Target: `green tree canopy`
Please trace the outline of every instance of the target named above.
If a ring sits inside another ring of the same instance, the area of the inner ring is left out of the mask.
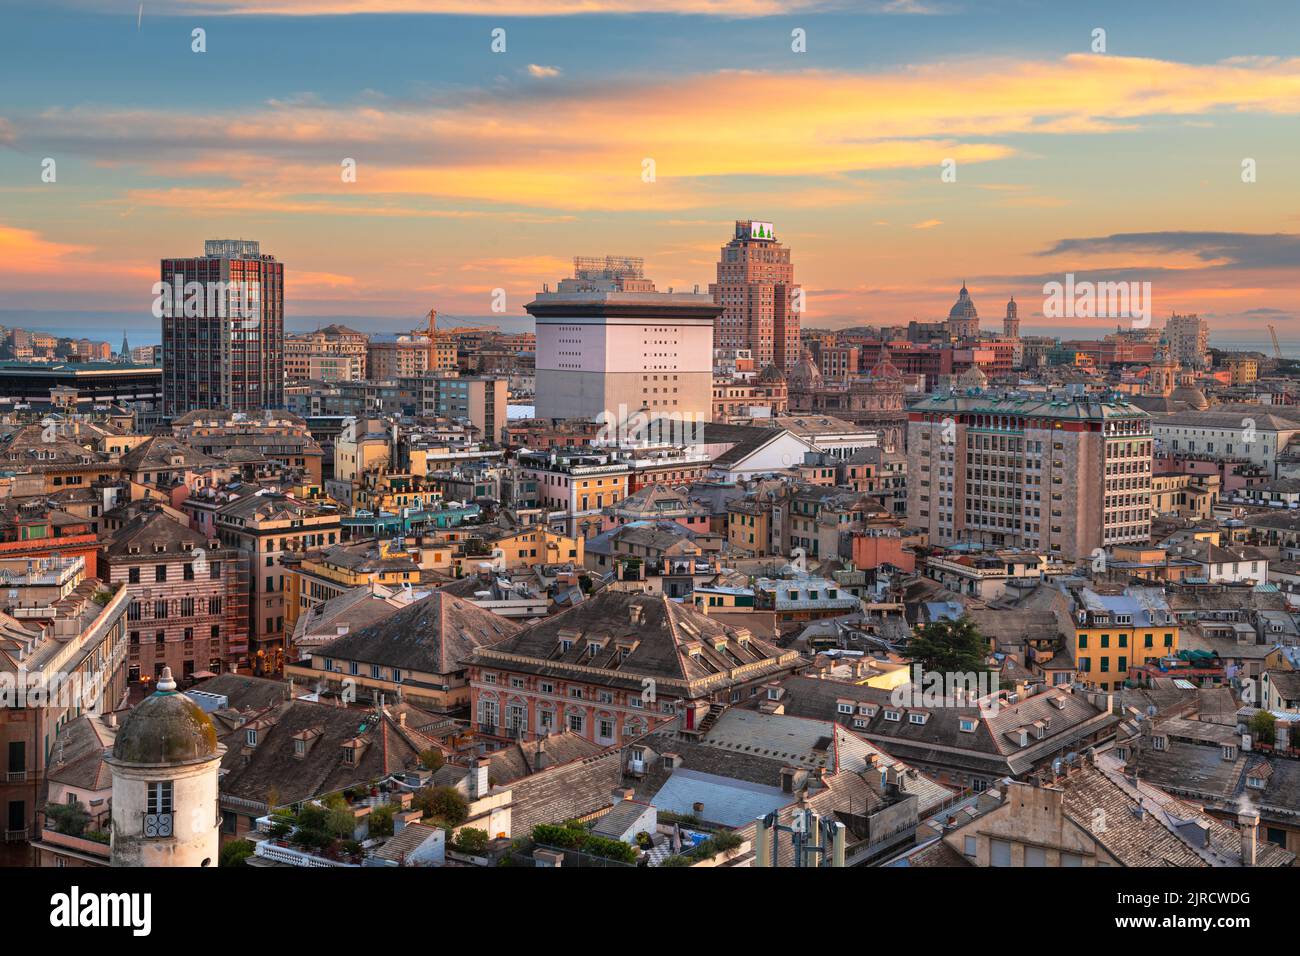
[[[426,818],[436,818],[451,826],[462,824],[468,816],[468,804],[464,796],[452,786],[441,787],[427,787],[419,791],[412,800],[413,806],[420,810]]]
[[[1271,745],[1275,742],[1276,730],[1276,718],[1269,712],[1265,710],[1260,710],[1250,720],[1249,727],[1252,737],[1259,742]]]
[[[927,671],[945,673],[988,672],[989,642],[966,615],[955,621],[943,620],[932,622],[913,634],[907,645],[906,654]]]

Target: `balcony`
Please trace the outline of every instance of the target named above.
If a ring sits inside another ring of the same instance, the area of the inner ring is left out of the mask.
[[[314,868],[329,868],[336,867],[355,868],[358,864],[332,860],[293,848],[277,841],[262,840],[255,843],[255,855],[272,861],[292,866]]]
[[[163,839],[172,837],[174,833],[173,828],[173,812],[155,813],[144,812],[142,834],[145,838],[154,839]]]

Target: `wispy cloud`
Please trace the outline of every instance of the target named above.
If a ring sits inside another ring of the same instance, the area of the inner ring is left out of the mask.
[[[851,10],[860,13],[924,15],[942,12],[943,5],[919,0],[738,0],[547,0],[543,3],[538,0],[175,0],[162,4],[146,4],[147,13],[164,15],[197,14],[227,14],[293,16],[323,16],[373,14],[437,14],[526,17],[607,14],[683,14],[735,18],[769,17],[807,11]],[[121,12],[122,4],[116,0],[54,0],[67,6]]]

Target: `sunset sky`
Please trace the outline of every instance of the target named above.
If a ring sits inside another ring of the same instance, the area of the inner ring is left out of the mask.
[[[291,329],[340,318],[367,330],[407,326],[432,305],[448,317],[489,317],[492,289],[504,287],[512,318],[542,285],[569,273],[572,255],[641,255],[659,288],[707,286],[735,218],[772,220],[807,292],[805,325],[890,324],[945,316],[963,279],[990,328],[1014,292],[1026,332],[1044,331],[1042,284],[1065,277],[1151,281],[1157,322],[1172,309],[1209,315],[1214,339],[1255,339],[1271,321],[1285,339],[1300,339],[1295,313],[1300,270],[1300,3],[1118,3],[754,0],[349,0],[9,0],[0,12],[0,324],[77,328],[102,323],[116,345],[121,326],[146,322],[160,257],[200,254],[204,238],[254,238],[286,264],[286,310]],[[205,29],[207,53],[191,52],[193,28]],[[40,181],[44,158],[56,160],[57,182]],[[356,159],[356,183],[341,181],[343,159]],[[1094,27],[1106,30],[1106,53],[1092,52]],[[791,51],[794,29],[806,31],[807,53]],[[943,160],[956,160],[956,182],[941,182]],[[506,53],[491,52],[494,29],[505,29]],[[1244,159],[1254,159],[1258,181],[1242,182]],[[654,160],[655,181],[642,181],[645,159]]]

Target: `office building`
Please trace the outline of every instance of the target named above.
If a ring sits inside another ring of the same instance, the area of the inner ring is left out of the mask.
[[[283,264],[261,252],[259,242],[244,240],[207,240],[203,257],[162,259],[160,280],[166,291],[161,295],[164,415],[171,417],[204,407],[248,412],[284,406]]]
[[[536,319],[537,337],[536,376],[536,416],[543,419],[581,418],[620,422],[642,410],[650,417],[671,416],[689,422],[710,420],[712,412],[712,341],[714,321],[720,310],[709,296],[695,292],[656,291],[654,283],[644,277],[642,259],[622,257],[578,258],[573,277],[561,281],[554,292],[546,289],[524,308]]]
[[[798,360],[800,352],[800,301],[789,250],[776,241],[771,222],[736,221],[733,239],[722,248],[717,268],[717,281],[710,285],[710,294],[722,310],[715,323],[714,348],[727,350],[750,349],[757,370],[773,364],[783,371],[791,370]]]
[[[1070,560],[1088,557],[1097,548],[1149,540],[1152,455],[1152,421],[1146,412],[1120,398],[1090,396],[1049,399],[987,394],[938,394],[911,407],[908,414],[908,521],[926,530],[931,545],[973,542],[995,547],[1028,547]]]

